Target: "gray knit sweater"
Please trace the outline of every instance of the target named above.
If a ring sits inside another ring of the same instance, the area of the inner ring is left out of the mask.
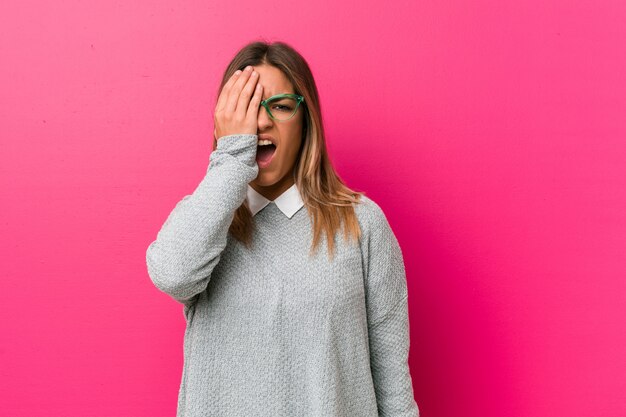
[[[273,201],[254,216],[256,227],[252,248],[248,249],[227,232],[235,211],[245,200],[248,183],[257,177],[259,168],[256,162],[257,136],[249,134],[223,136],[211,155],[206,175],[192,194],[184,197],[175,207],[148,248],[146,255],[148,273],[155,286],[182,304],[186,327],[184,338],[184,365],[178,397],[177,417],[223,416],[228,417],[296,417],[415,417],[419,416],[408,365],[409,331],[406,277],[401,248],[381,208],[365,195],[355,209],[363,234],[359,242],[344,240],[342,232],[335,234],[337,252],[332,263],[328,258],[325,238],[314,256],[308,257],[312,236],[311,221],[304,207],[288,219]]]

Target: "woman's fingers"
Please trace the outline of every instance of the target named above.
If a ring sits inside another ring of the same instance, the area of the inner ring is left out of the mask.
[[[240,69],[231,75],[231,76],[222,89],[219,96],[216,104],[216,108],[218,111],[223,109],[226,104],[231,87],[241,74]]]
[[[234,74],[225,84],[219,97],[216,106],[214,121],[215,128],[214,135],[216,139],[230,134],[245,133],[253,134],[257,132],[257,121],[258,111],[262,97],[262,87],[259,82],[259,74],[253,71],[252,65],[245,68],[246,69],[238,74]]]
[[[239,96],[235,112],[242,114],[245,117],[248,109],[249,103],[255,91],[255,87],[259,78],[257,73],[254,70],[250,75]]]
[[[252,66],[247,66],[244,70],[240,75],[230,90],[228,95],[228,99],[225,108],[226,112],[231,113],[235,111],[237,104],[239,100],[239,96],[242,90],[246,84],[252,72]]]
[[[258,112],[259,108],[262,97],[262,91],[263,89],[260,83],[256,83],[256,85],[254,89],[254,93],[250,101],[248,108],[247,107],[246,119],[251,119],[251,123],[257,124]]]

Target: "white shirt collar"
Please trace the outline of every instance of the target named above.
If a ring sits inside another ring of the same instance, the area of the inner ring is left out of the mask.
[[[293,185],[273,201],[279,209],[290,219],[304,204],[295,182]],[[248,184],[246,200],[249,208],[253,216],[271,202],[271,200],[267,199]]]

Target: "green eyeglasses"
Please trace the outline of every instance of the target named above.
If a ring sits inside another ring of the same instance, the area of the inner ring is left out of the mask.
[[[262,101],[260,103],[266,110],[269,116],[273,119],[282,122],[291,119],[296,113],[300,105],[304,100],[303,96],[295,94],[279,94]]]

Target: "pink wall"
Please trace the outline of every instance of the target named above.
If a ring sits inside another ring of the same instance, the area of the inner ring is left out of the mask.
[[[567,1],[337,2],[261,2],[102,2],[21,0],[0,4],[0,138],[2,289],[0,296],[0,416],[174,416],[181,371],[184,322],[182,307],[159,292],[147,277],[144,251],[177,201],[195,188],[206,170],[212,139],[212,107],[220,74],[238,47],[259,37],[290,42],[307,58],[319,84],[332,159],[348,184],[375,199],[384,208],[405,253],[409,284],[412,345],[410,360],[416,398],[423,416],[626,416],[626,29],[626,7],[622,1]]]

